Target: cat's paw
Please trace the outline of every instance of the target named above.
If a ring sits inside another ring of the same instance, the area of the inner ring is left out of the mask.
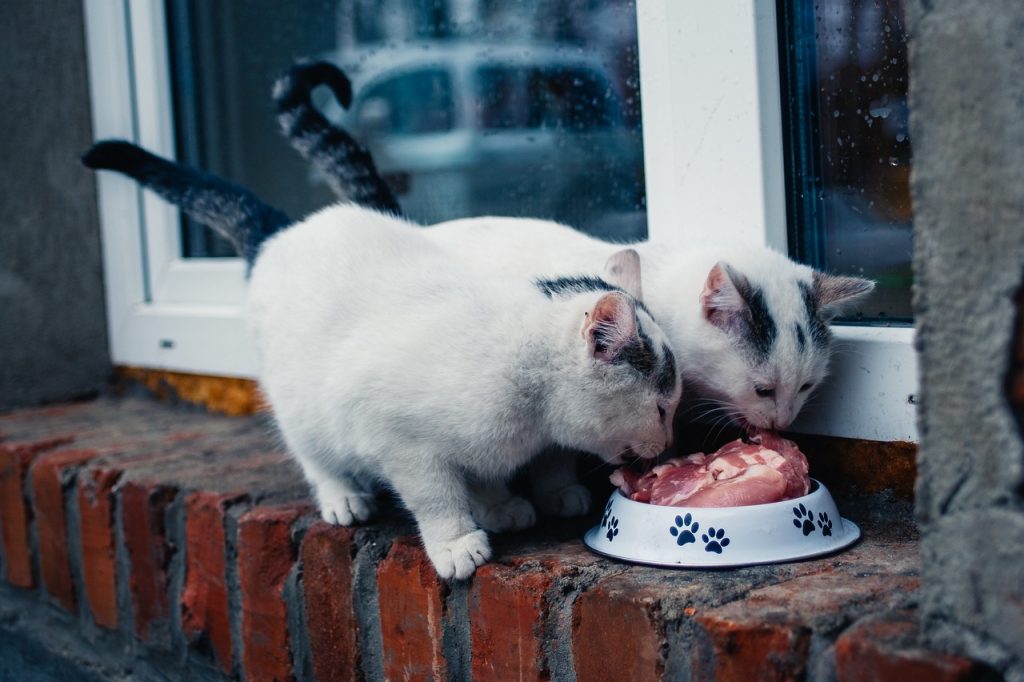
[[[320,511],[323,519],[329,523],[336,525],[349,526],[359,522],[364,522],[372,516],[376,509],[373,497],[367,494],[338,494],[329,496],[322,496],[319,502]]]
[[[478,524],[487,531],[498,532],[521,530],[532,527],[536,521],[536,513],[532,504],[527,500],[518,496],[513,496],[505,500],[482,510],[478,510]]]
[[[588,513],[591,507],[591,495],[588,489],[581,484],[575,483],[556,490],[536,494],[536,502],[542,513],[548,516],[569,517],[575,517],[582,516]]]
[[[486,532],[482,530],[475,530],[451,541],[443,542],[425,542],[427,554],[434,566],[440,578],[447,580],[453,579],[462,580],[469,578],[475,571],[476,567],[485,563],[491,558],[491,551]]]

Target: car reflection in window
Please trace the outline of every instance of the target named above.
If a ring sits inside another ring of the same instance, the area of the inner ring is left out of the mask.
[[[623,240],[646,237],[642,147],[639,128],[624,124],[619,95],[601,58],[573,46],[543,46],[531,44],[484,45],[458,42],[406,45],[358,56],[333,54],[330,58],[352,75],[356,98],[349,114],[339,120],[370,148],[380,170],[399,194],[403,208],[413,219],[426,223],[478,215],[527,216],[557,220],[601,237]]]

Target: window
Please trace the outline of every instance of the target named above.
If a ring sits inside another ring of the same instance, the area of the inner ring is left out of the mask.
[[[782,55],[789,211],[792,223],[790,249],[803,261],[837,273],[869,276],[879,284],[855,319],[878,323],[910,321],[912,211],[909,184],[911,160],[907,104],[908,72],[902,0],[820,0],[815,3],[783,2],[779,21]]]
[[[296,55],[326,57],[344,66],[353,79],[357,99],[347,113],[335,108],[330,115],[364,136],[382,172],[397,185],[404,209],[423,223],[488,212],[545,217],[580,225],[602,238],[650,238],[693,245],[725,239],[766,244],[830,269],[872,273],[878,262],[844,260],[831,245],[848,237],[850,223],[837,208],[815,209],[810,220],[795,214],[794,168],[793,141],[813,139],[789,122],[813,120],[810,134],[822,139],[850,121],[819,118],[793,119],[789,56],[780,55],[780,31],[819,25],[835,7],[875,5],[852,0],[820,3],[821,17],[795,24],[789,4],[744,0],[716,3],[641,0],[629,3],[366,2],[278,3],[274,2],[168,3],[169,13],[155,3],[114,3],[86,0],[95,136],[131,138],[157,153],[195,162],[242,183],[296,217],[332,199],[325,186],[277,133],[268,92],[273,76]],[[113,356],[120,363],[216,374],[252,376],[256,366],[240,309],[244,294],[243,266],[181,227],[178,213],[126,180],[105,174],[99,178]],[[883,440],[914,439],[915,358],[908,327],[855,325],[839,327],[833,377],[797,426],[805,431]],[[901,120],[899,93],[866,101],[871,129]],[[882,308],[890,320],[904,317],[905,278]],[[811,93],[800,100],[827,114],[837,93]],[[834,62],[803,61],[808,79],[821,79]],[[820,183],[842,189],[858,180],[848,173]],[[895,219],[873,229],[908,230]],[[430,103],[430,108],[409,108],[405,102]]]

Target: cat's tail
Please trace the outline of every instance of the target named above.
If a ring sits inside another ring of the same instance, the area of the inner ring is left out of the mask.
[[[129,142],[121,140],[104,140],[93,145],[82,157],[83,164],[92,169],[114,170],[133,178],[179,208],[194,220],[211,228],[229,240],[240,255],[244,256],[251,265],[262,242],[268,237],[292,222],[283,212],[266,204],[250,191],[220,177],[156,156]]]
[[[280,128],[292,146],[324,174],[331,188],[338,196],[361,206],[396,215],[401,215],[401,209],[391,190],[379,174],[369,152],[345,130],[330,123],[312,103],[311,94],[316,87],[324,85],[330,88],[341,106],[346,108],[351,104],[352,92],[350,80],[339,69],[327,62],[299,62],[276,81],[273,92]]]

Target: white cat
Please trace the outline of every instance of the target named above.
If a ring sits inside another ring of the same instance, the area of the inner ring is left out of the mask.
[[[682,372],[688,396],[712,402],[740,425],[783,430],[793,422],[812,390],[826,378],[832,348],[828,321],[872,290],[875,283],[860,278],[829,275],[793,261],[769,248],[731,245],[716,247],[684,248],[651,242],[622,245],[599,241],[570,228],[547,221],[514,218],[486,217],[443,222],[430,228],[431,236],[449,252],[460,256],[467,267],[504,275],[538,277],[598,275],[602,264],[616,251],[628,246],[640,254],[644,276],[643,299],[668,336]]]
[[[323,210],[266,240],[253,265],[248,300],[261,361],[260,380],[290,452],[297,458],[313,488],[324,519],[345,525],[368,518],[373,509],[373,488],[381,483],[392,487],[415,517],[427,552],[441,577],[463,579],[491,556],[484,527],[493,530],[524,527],[534,521],[531,504],[510,494],[504,482],[543,448],[558,445],[596,453],[611,463],[631,456],[654,457],[670,443],[672,417],[680,395],[678,373],[664,333],[635,298],[605,282],[578,290],[547,290],[522,276],[504,278],[462,266],[437,244],[431,232],[356,206],[337,206]],[[609,280],[635,291],[640,278],[638,257],[628,251],[611,255]]]
[[[668,334],[683,371],[688,396],[716,415],[726,416],[742,425],[784,429],[791,424],[813,389],[825,378],[831,351],[828,321],[873,289],[873,283],[864,279],[832,276],[801,265],[768,248],[734,245],[697,249],[655,242],[631,244],[643,260],[646,302]],[[281,130],[290,143],[322,172],[335,190],[361,204],[394,213],[399,205],[378,173],[368,152],[342,128],[327,121],[311,102],[311,91],[320,84],[331,88],[344,108],[351,101],[351,86],[345,74],[329,63],[298,63],[278,79],[273,92]],[[597,275],[610,254],[621,248],[552,222],[515,218],[478,218],[448,222],[430,228],[434,235],[471,268],[534,277]]]

